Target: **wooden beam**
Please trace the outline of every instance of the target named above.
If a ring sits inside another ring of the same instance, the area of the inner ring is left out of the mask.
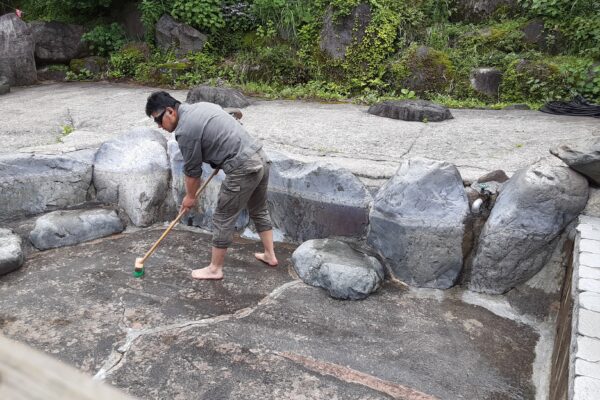
[[[104,383],[94,380],[80,371],[28,346],[0,336],[0,399],[23,400],[133,400],[133,398]]]

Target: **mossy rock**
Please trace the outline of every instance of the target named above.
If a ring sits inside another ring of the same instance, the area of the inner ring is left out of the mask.
[[[528,100],[534,102],[545,101],[549,99],[556,98],[566,94],[567,88],[565,84],[564,77],[561,73],[557,65],[547,60],[527,60],[521,59],[510,64],[505,72],[503,81],[500,87],[501,100],[510,102]]]
[[[455,69],[447,54],[443,52],[424,46],[417,47],[413,45],[401,59],[390,63],[385,78],[386,82],[389,83],[394,90],[409,89],[421,94],[437,92],[438,93],[445,92],[455,76]]]
[[[84,58],[80,59],[72,59],[69,66],[71,71],[77,74],[81,74],[84,69],[90,72],[95,75],[106,71],[108,64],[106,58],[98,56],[92,56]]]

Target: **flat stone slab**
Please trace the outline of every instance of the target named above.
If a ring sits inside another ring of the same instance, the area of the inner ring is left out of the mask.
[[[380,186],[395,173],[401,160],[409,158],[423,157],[449,162],[456,165],[464,179],[473,181],[486,172],[502,169],[509,175],[541,158],[555,165],[562,165],[561,161],[549,153],[548,149],[567,142],[573,145],[598,135],[597,120],[591,118],[551,115],[535,111],[507,110],[450,110],[455,118],[438,124],[431,123],[425,124],[382,118],[367,113],[368,107],[351,104],[328,104],[299,101],[254,101],[244,111],[242,122],[248,130],[263,141],[267,150],[278,150],[297,155],[303,161],[325,161],[350,170],[370,185]],[[147,97],[155,88],[102,82],[90,83],[70,83],[44,84],[26,88],[14,88],[10,95],[0,97],[0,109],[5,111],[0,139],[4,145],[0,152],[13,152],[18,149],[31,148],[59,151],[64,148],[84,148],[99,137],[108,138],[130,128],[139,126],[156,127],[153,121],[145,115],[144,108]],[[71,125],[76,129],[97,132],[96,137],[81,137],[66,144],[57,143],[65,125]],[[180,101],[186,100],[187,90],[169,90]],[[119,112],[119,124],[107,118],[115,109]],[[28,111],[22,108],[22,104],[28,104]],[[44,110],[32,114],[29,110]]]
[[[82,244],[33,254],[20,270],[0,278],[0,333],[44,351],[141,398],[220,399],[320,399],[324,398],[373,399],[404,398],[529,399],[534,397],[532,378],[534,351],[538,338],[535,327],[498,316],[485,308],[461,302],[462,291],[402,290],[388,284],[361,302],[342,302],[330,298],[323,290],[307,286],[290,276],[292,246],[277,245],[280,267],[270,269],[254,259],[252,253],[260,249],[260,243],[237,239],[228,254],[224,281],[204,282],[190,280],[190,270],[208,262],[211,237],[181,227],[171,233],[145,265],[147,274],[141,279],[132,278],[133,262],[161,235],[164,225]]]

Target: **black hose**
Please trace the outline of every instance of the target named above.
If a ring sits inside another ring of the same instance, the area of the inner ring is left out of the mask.
[[[557,101],[553,101],[547,103],[539,110],[546,113],[562,115],[581,116],[586,116],[600,118],[600,105],[594,104],[589,102],[581,96],[577,94],[571,102]]]

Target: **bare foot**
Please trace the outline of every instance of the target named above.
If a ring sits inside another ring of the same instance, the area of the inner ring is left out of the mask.
[[[223,273],[222,268],[216,268],[209,266],[204,268],[200,269],[193,270],[191,274],[192,278],[198,280],[219,280],[223,278]]]
[[[269,257],[264,253],[255,253],[254,255],[256,259],[257,259],[263,262],[272,267],[276,267],[278,265],[278,261],[277,259],[273,257]]]

